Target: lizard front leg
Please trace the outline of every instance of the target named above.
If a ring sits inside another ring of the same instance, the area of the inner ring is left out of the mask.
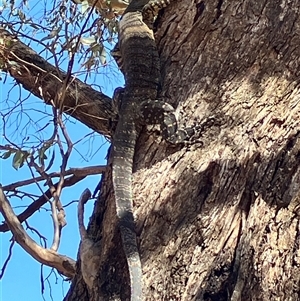
[[[149,101],[145,101],[140,104],[140,119],[143,120],[146,125],[156,124],[160,124],[161,134],[163,139],[172,144],[187,144],[191,143],[190,138],[197,132],[196,127],[178,128],[178,124],[177,119],[174,113],[174,108],[168,103],[157,100],[151,100]]]

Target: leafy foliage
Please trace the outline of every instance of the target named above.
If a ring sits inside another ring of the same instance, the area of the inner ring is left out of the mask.
[[[86,0],[80,5],[81,9],[71,1],[63,0],[59,2],[55,1],[50,2],[48,1],[43,2],[13,1],[5,2],[4,0],[1,8],[2,14],[0,25],[11,32],[22,38],[30,44],[36,43],[36,47],[47,54],[45,55],[59,68],[65,62],[66,58],[70,58],[72,55],[76,55],[76,60],[79,64],[79,69],[77,72],[99,73],[99,69],[105,65],[112,62],[111,57],[106,55],[110,52],[105,49],[111,49],[115,41],[118,21],[118,17],[113,14],[109,14],[104,10],[102,15],[94,9],[90,7]]]

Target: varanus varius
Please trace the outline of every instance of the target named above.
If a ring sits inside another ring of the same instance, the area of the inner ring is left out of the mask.
[[[131,300],[142,300],[142,270],[136,238],[132,199],[132,172],[135,147],[139,132],[144,124],[160,124],[163,138],[171,143],[182,143],[187,137],[186,131],[177,129],[177,123],[172,106],[156,99],[160,82],[160,68],[159,57],[151,25],[152,19],[158,10],[175,0],[158,1],[140,0],[132,0],[125,11],[119,24],[118,52],[114,50],[114,55],[121,56],[122,62],[121,70],[124,74],[125,82],[125,88],[121,91],[117,88],[114,98],[121,99],[116,105],[118,112],[118,123],[113,137],[112,148],[112,174],[118,220],[125,255],[127,260],[131,284]]]

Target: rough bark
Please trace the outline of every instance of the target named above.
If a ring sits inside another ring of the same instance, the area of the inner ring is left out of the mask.
[[[144,280],[145,300],[299,300],[299,195],[298,191],[300,176],[298,165],[300,145],[299,134],[299,84],[298,75],[300,34],[298,4],[275,1],[236,1],[209,1],[194,3],[183,1],[168,8],[158,22],[157,39],[162,62],[162,70],[164,82],[162,96],[176,106],[189,125],[198,122],[209,116],[215,116],[215,125],[203,132],[203,146],[172,150],[153,129],[141,137],[135,160],[134,189]],[[110,178],[107,174],[102,186],[101,197],[95,209],[91,232],[102,238],[103,260],[100,264],[100,275],[96,293],[101,300],[128,300],[128,277],[118,234],[114,232],[115,216]],[[72,286],[68,300],[75,300],[71,293],[76,291],[76,286]]]
[[[135,157],[134,189],[136,214],[143,271],[145,300],[244,300],[299,300],[300,265],[299,242],[299,190],[300,180],[299,159],[300,151],[299,100],[300,14],[297,1],[284,2],[267,0],[263,1],[194,1],[182,0],[167,9],[158,21],[157,39],[162,63],[163,84],[162,97],[177,107],[183,121],[189,125],[214,115],[215,124],[202,132],[203,145],[197,144],[189,148],[175,149],[164,143],[155,128],[146,128],[140,138]],[[102,259],[99,263],[99,279],[94,291],[89,295],[82,283],[82,278],[79,271],[65,300],[128,300],[129,282],[126,264],[121,246],[119,233],[115,230],[116,220],[110,170],[102,181],[101,194],[95,208],[89,229],[91,236],[102,242]]]

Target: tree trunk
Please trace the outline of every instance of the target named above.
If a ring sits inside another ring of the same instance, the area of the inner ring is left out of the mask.
[[[156,38],[160,54],[163,83],[161,97],[178,108],[180,124],[189,126],[203,122],[208,117],[213,117],[213,125],[202,129],[202,142],[183,148],[173,148],[162,140],[156,127],[144,128],[136,148],[134,172],[134,201],[142,264],[145,300],[219,300],[243,301],[252,300],[299,300],[300,265],[299,200],[300,171],[298,165],[300,153],[299,99],[300,15],[298,1],[256,1],[252,0],[210,1],[194,1],[182,0],[166,8],[157,21]],[[102,179],[101,192],[90,223],[89,232],[94,239],[101,240],[102,259],[99,263],[99,278],[93,292],[87,292],[79,270],[65,299],[69,301],[82,300],[129,300],[129,277],[117,225],[110,169]]]
[[[203,129],[202,136],[203,145],[199,144],[189,148],[173,149],[163,141],[153,128],[144,131],[139,141],[135,159],[134,187],[136,216],[142,262],[145,300],[299,300],[300,261],[299,244],[299,191],[300,173],[298,165],[300,152],[299,125],[299,79],[300,36],[298,3],[294,2],[264,1],[203,1],[192,4],[186,0],[169,7],[159,19],[156,35],[161,61],[163,80],[162,98],[175,105],[182,114],[180,120],[187,120],[187,125],[198,124],[207,117],[214,117],[214,125]],[[129,282],[126,264],[120,242],[119,234],[115,232],[115,212],[110,174],[106,174],[102,184],[101,196],[96,206],[90,230],[96,238],[102,238],[103,258],[101,265],[96,297],[90,300],[129,300]],[[77,288],[75,281],[66,300],[75,300]]]
[[[186,0],[169,7],[159,19],[156,35],[161,61],[163,80],[162,97],[177,107],[182,114],[180,121],[187,120],[187,125],[199,123],[207,117],[214,117],[214,125],[203,129],[202,136],[203,145],[199,144],[189,148],[173,149],[163,141],[153,128],[145,130],[139,141],[135,159],[134,187],[136,215],[142,262],[145,300],[299,300],[300,260],[299,247],[299,190],[300,174],[298,164],[300,151],[299,126],[299,89],[298,70],[300,51],[299,11],[297,2],[261,1],[203,1],[192,4]],[[98,297],[90,300],[128,300],[129,282],[126,264],[120,242],[119,234],[114,232],[115,211],[109,173],[102,182],[101,196],[96,206],[90,230],[95,237],[102,238],[103,254],[97,291]],[[67,300],[76,300],[76,281],[70,291]]]

